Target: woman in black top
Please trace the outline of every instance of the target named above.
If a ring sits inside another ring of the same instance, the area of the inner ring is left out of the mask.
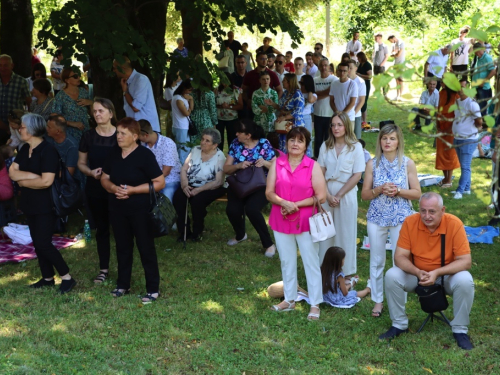
[[[88,177],[85,189],[88,207],[95,222],[96,230],[96,238],[100,267],[99,273],[94,280],[94,283],[99,284],[104,282],[108,276],[110,255],[110,240],[108,200],[108,194],[105,189],[101,186],[100,180],[102,175],[102,168],[109,154],[113,148],[117,148],[116,131],[116,116],[113,104],[109,99],[101,98],[95,98],[93,105],[93,112],[97,127],[84,133],[80,142],[79,153],[78,167],[82,173]]]
[[[269,37],[264,37],[263,41],[263,45],[256,50],[256,52],[257,54],[261,52],[268,54],[273,53],[277,55],[281,54],[281,52],[276,49],[272,46],[271,47],[270,42],[273,40]]]
[[[38,288],[54,285],[54,268],[56,269],[62,280],[59,290],[63,294],[68,292],[76,285],[76,281],[70,276],[68,267],[61,254],[52,243],[52,238],[56,217],[53,211],[51,192],[51,187],[58,172],[59,158],[57,150],[42,138],[46,133],[46,123],[42,116],[35,114],[26,114],[21,119],[21,126],[19,130],[22,140],[26,143],[19,152],[9,171],[10,178],[18,183],[21,188],[21,209],[26,216],[42,275],[42,279],[29,286],[33,288]]]
[[[367,105],[371,87],[372,70],[372,66],[367,59],[365,52],[358,52],[357,56],[359,63],[357,73],[358,76],[365,80],[366,89],[366,93],[365,102],[361,109],[362,117],[362,121],[366,123],[367,115],[366,117]]]
[[[108,193],[110,219],[115,239],[118,264],[118,275],[116,288],[111,292],[113,296],[120,297],[130,292],[130,282],[132,270],[133,258],[134,236],[141,257],[141,261],[145,272],[147,294],[142,299],[143,304],[153,302],[159,297],[159,286],[160,278],[154,240],[149,219],[150,202],[149,187],[149,182],[153,182],[156,193],[165,187],[165,179],[153,153],[148,149],[137,144],[140,133],[140,124],[129,116],[118,122],[116,133],[119,148],[112,149],[102,169],[101,184]]]

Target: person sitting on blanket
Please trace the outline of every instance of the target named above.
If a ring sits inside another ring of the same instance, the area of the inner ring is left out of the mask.
[[[466,350],[471,350],[473,346],[468,335],[469,317],[474,298],[474,284],[471,274],[467,271],[471,266],[471,258],[469,242],[462,221],[454,215],[445,213],[442,196],[433,192],[425,192],[420,199],[420,212],[406,217],[401,229],[394,258],[395,266],[388,270],[385,276],[385,289],[392,325],[387,332],[379,336],[379,339],[392,339],[408,331],[408,318],[405,312],[406,292],[414,292],[417,285],[428,286],[441,282],[441,276],[444,276],[444,287],[447,294],[453,296],[453,308],[454,318],[451,323],[453,335],[459,347]],[[445,266],[441,267],[441,238],[445,234]]]

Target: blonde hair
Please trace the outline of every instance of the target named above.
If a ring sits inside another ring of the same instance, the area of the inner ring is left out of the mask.
[[[286,75],[285,73],[284,79],[286,79],[289,84],[289,93],[293,94],[296,90],[300,90],[300,86],[298,82],[297,77],[295,74],[291,73],[287,73]]]
[[[379,163],[380,163],[380,159],[383,153],[381,146],[381,140],[384,135],[388,135],[395,132],[397,136],[398,140],[397,156],[398,160],[398,167],[400,168],[402,164],[404,153],[404,139],[403,134],[400,127],[394,124],[390,124],[383,126],[380,130],[377,140],[375,155],[377,162],[376,166],[378,167]]]
[[[264,37],[263,41],[264,45],[266,41],[269,41],[269,44],[272,40],[272,38],[268,37]]]
[[[333,118],[338,117],[341,121],[345,128],[345,132],[344,139],[349,151],[353,150],[355,146],[354,146],[358,141],[355,135],[354,130],[354,124],[350,120],[347,114],[343,112],[337,112],[332,116],[330,122]],[[328,138],[325,142],[327,148],[332,149],[335,147],[336,140],[331,127],[331,121],[328,130]]]

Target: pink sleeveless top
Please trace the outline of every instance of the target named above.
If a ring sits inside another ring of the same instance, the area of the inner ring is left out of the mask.
[[[288,201],[295,202],[314,196],[314,190],[312,184],[312,176],[314,160],[306,156],[292,173],[287,154],[283,154],[276,160],[276,176],[275,191],[278,196]],[[312,215],[313,206],[299,208],[299,211],[284,218],[281,213],[281,207],[273,203],[270,215],[269,222],[271,229],[278,232],[288,234],[298,234],[309,231],[309,219]]]

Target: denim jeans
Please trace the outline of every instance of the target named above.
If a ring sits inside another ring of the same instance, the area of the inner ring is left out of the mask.
[[[477,92],[476,96],[476,100],[477,100],[480,107],[482,116],[486,116],[488,107],[488,100],[492,98],[492,89],[485,89],[478,87],[476,87]]]
[[[180,181],[176,181],[178,182],[173,182],[167,183],[165,187],[161,190],[161,193],[167,197],[172,202],[175,191],[180,187]]]
[[[186,143],[190,141],[190,137],[188,134],[188,129],[172,128],[172,132],[174,136],[181,165],[183,165],[185,160],[189,154],[191,149],[191,148],[186,145]]]
[[[455,149],[460,163],[461,173],[458,186],[456,191],[462,193],[465,191],[471,191],[471,164],[473,151],[477,148],[477,140],[475,141],[472,139],[458,139],[454,138],[454,145],[459,146]]]
[[[312,139],[312,114],[308,114],[303,116],[304,122],[304,126],[310,133]],[[312,157],[313,156],[312,151],[312,143],[311,141],[307,149],[306,154],[308,157]]]

